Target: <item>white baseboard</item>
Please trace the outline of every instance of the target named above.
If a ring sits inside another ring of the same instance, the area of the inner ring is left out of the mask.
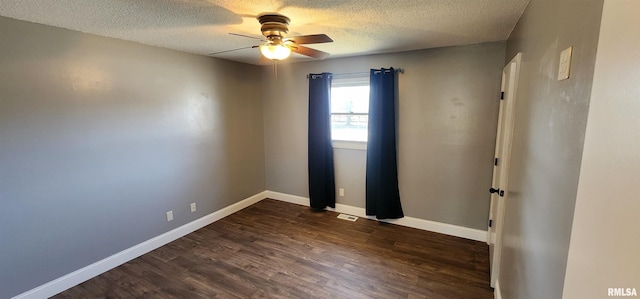
[[[497,299],[502,299],[500,288],[499,281],[498,279],[495,284],[494,293],[494,298]]]
[[[283,193],[266,190],[265,193],[266,198],[274,199],[286,202],[300,205],[309,206],[310,203],[309,198]]]
[[[404,218],[388,220],[379,220],[381,221],[414,228],[473,240],[486,242],[487,238],[487,231],[475,229],[454,225],[405,216]],[[295,204],[309,206],[309,198],[271,191],[266,191],[266,197]],[[364,208],[355,207],[347,205],[336,203],[336,209],[327,208],[327,210],[343,213],[365,218],[377,220],[374,216],[367,216]]]
[[[34,299],[47,298],[52,296],[125,263],[153,250],[171,242],[212,223],[260,201],[267,197],[266,191],[257,194],[200,218],[160,235],[134,246],[80,269],[33,289],[13,297],[13,299]]]
[[[291,203],[308,206],[310,202],[308,198],[282,193],[270,191],[264,191],[179,227],[141,243],[80,269],[16,296],[11,299],[34,299],[47,298],[59,293],[138,257],[184,236],[203,227],[267,198],[269,198]],[[382,221],[429,231],[480,241],[486,241],[487,232],[479,230],[421,219],[410,217],[394,220],[382,220]],[[364,208],[355,207],[338,203],[334,209],[329,210],[375,220],[375,217],[366,216]],[[496,299],[500,299],[498,282],[496,282]]]

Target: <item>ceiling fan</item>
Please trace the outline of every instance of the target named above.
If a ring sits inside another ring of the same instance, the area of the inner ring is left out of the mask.
[[[212,53],[209,55],[213,55],[250,48],[259,48],[264,58],[274,61],[286,59],[293,52],[314,58],[323,59],[330,55],[329,53],[303,46],[301,44],[312,44],[333,42],[333,40],[324,34],[305,35],[290,37],[285,37],[289,30],[290,19],[283,15],[275,13],[266,13],[258,16],[257,19],[261,25],[261,30],[262,34],[266,39],[259,38],[251,36],[233,33],[228,33],[232,35],[262,40],[263,44]]]

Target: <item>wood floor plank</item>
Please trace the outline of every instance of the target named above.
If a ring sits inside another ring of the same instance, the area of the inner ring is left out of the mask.
[[[354,222],[337,219],[334,212],[315,212],[306,207],[268,199],[251,206],[57,295],[53,299],[74,298],[431,298],[493,298],[493,291],[489,286],[488,246],[484,243],[361,218]]]

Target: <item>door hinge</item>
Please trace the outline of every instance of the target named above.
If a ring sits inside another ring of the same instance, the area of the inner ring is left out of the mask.
[[[498,164],[498,158],[494,158],[494,166],[497,166]]]
[[[492,227],[492,219],[489,219],[488,224],[489,227]]]
[[[504,100],[504,91],[502,91],[500,97],[501,100]]]

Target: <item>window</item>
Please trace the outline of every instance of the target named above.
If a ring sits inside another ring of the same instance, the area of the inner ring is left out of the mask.
[[[364,143],[367,141],[368,129],[369,93],[369,77],[358,77],[345,78],[341,77],[332,79],[331,98],[331,133],[334,144],[336,148],[336,141],[344,141]],[[361,144],[360,148],[364,149]]]

